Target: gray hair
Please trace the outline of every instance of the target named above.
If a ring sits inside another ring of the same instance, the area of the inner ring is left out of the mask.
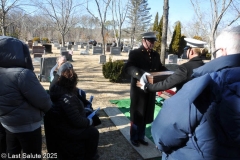
[[[215,43],[216,47],[216,49],[221,48],[225,48],[228,55],[233,54],[240,53],[240,26],[235,26],[237,27],[228,27],[221,32],[220,34],[216,39]]]

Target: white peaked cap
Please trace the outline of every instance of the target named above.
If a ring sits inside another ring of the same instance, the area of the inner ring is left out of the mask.
[[[206,42],[191,38],[184,38],[184,40],[188,43],[185,45],[193,48],[204,48],[204,46],[206,43]]]

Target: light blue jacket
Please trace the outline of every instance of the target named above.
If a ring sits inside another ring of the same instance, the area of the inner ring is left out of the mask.
[[[152,135],[155,143],[159,150],[163,151],[163,159],[174,160],[240,160],[240,154],[239,152],[240,148],[240,90],[240,54],[236,54],[218,58],[194,70],[193,76],[197,77],[185,84],[181,90],[172,97],[164,102],[163,107],[158,115],[152,124]]]

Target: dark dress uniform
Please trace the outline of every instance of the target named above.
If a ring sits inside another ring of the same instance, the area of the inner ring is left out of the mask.
[[[201,58],[202,57],[198,56],[191,59],[187,62],[179,66],[179,67],[173,74],[163,81],[161,81],[157,83],[154,84],[146,83],[144,87],[144,91],[148,92],[148,91],[152,92],[163,91],[172,88],[176,87],[177,91],[182,88],[183,85],[187,82],[193,78],[191,76],[193,72],[193,69],[197,68],[205,64],[204,63]]]
[[[130,130],[131,140],[135,140],[144,139],[145,133],[145,128],[146,124],[151,123],[153,120],[154,111],[155,103],[155,98],[156,94],[155,92],[151,93],[146,93],[140,88],[136,86],[137,81],[139,81],[142,76],[145,72],[150,72],[165,71],[167,70],[162,64],[160,60],[160,56],[157,52],[152,50],[148,51],[142,46],[140,48],[130,51],[129,56],[129,58],[125,66],[125,72],[131,76],[131,81],[130,96],[131,100],[130,109],[131,131]]]

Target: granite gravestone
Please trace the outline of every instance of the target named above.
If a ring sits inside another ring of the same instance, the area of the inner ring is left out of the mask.
[[[110,54],[115,55],[120,55],[121,51],[121,47],[110,47]]]
[[[168,57],[168,63],[177,63],[178,57],[178,56],[173,54],[169,54]]]
[[[48,57],[46,58],[41,58],[40,65],[40,77],[39,77],[41,82],[50,82],[50,72],[52,68],[53,67],[54,67],[56,63],[56,59],[58,58],[54,57]]]
[[[103,51],[102,47],[97,46],[93,46],[93,54],[102,54]]]

